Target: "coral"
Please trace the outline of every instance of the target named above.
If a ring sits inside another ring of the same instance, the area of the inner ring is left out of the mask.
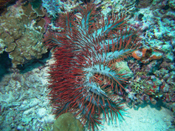
[[[9,11],[8,12],[0,17],[0,22],[2,26],[0,28],[0,52],[2,53],[3,51],[7,52],[12,60],[13,67],[16,67],[17,65],[21,65],[33,59],[38,59],[42,57],[42,54],[44,54],[48,51],[45,45],[43,45],[42,40],[43,35],[44,31],[43,29],[44,23],[44,19],[32,16],[30,14],[29,17],[23,9],[25,8],[20,6],[21,7],[16,8],[12,6],[10,6],[7,10]],[[28,12],[30,12],[29,9],[28,7]]]
[[[7,5],[10,1],[13,1],[11,0],[0,0],[0,8],[2,8]]]
[[[95,3],[98,5],[99,4],[103,5],[101,6],[102,10],[101,13],[103,14],[106,19],[108,15],[112,13],[119,13],[119,12],[121,13],[128,14],[127,17],[132,17],[134,12],[136,11],[136,8],[135,7],[137,2],[135,1],[137,0],[109,0],[111,1],[107,0],[99,1],[99,2],[95,0]]]
[[[55,120],[53,127],[53,131],[84,131],[83,124],[82,126],[81,122],[74,117],[73,114],[69,113],[65,113],[61,115]]]
[[[165,54],[163,54],[166,59],[170,61],[173,61],[173,48],[172,50],[173,45],[175,29],[174,28],[174,17],[175,19],[174,10],[170,7],[169,3],[174,2],[167,0],[154,0],[150,6],[146,8],[140,8],[134,15],[136,16],[131,19],[130,20],[130,24],[131,22],[134,26],[138,26],[141,27],[141,31],[142,37],[141,43],[143,44],[143,48],[145,48],[149,49],[149,48],[157,50],[162,52]],[[138,17],[141,13],[143,16],[141,20],[138,19]],[[147,1],[142,1],[145,2],[149,2]]]
[[[80,120],[90,128],[94,130],[100,122],[101,116],[100,118],[101,113],[107,122],[107,118],[113,119],[117,116],[122,114],[123,108],[120,101],[116,100],[118,95],[125,91],[124,85],[125,85],[128,78],[127,72],[119,72],[123,69],[115,64],[132,55],[131,54],[139,45],[137,37],[134,31],[126,26],[125,16],[119,15],[113,15],[106,20],[97,16],[95,5],[91,4],[86,5],[81,7],[78,14],[69,13],[60,15],[58,24],[64,30],[58,31],[55,33],[49,33],[45,40],[49,47],[54,47],[54,53],[55,63],[50,66],[50,84],[49,88],[51,89],[50,96],[57,117],[66,112],[72,112],[75,116],[80,117]]]
[[[137,7],[140,8],[145,8],[149,6],[150,6],[153,1],[154,0],[146,0],[148,1],[142,0],[138,0],[138,2]]]
[[[138,93],[143,92],[148,95],[153,97],[160,98],[163,96],[163,92],[160,92],[159,88],[157,88],[157,85],[156,85],[149,80],[147,79],[139,79],[139,77],[137,77],[135,81],[130,84],[131,87],[133,92]]]
[[[133,89],[131,90],[137,93],[141,92],[143,89],[146,84],[147,86],[147,84],[144,79],[142,82],[142,80],[138,80],[134,82],[133,81],[131,88]],[[149,84],[148,87],[149,90],[151,88]]]
[[[53,124],[49,123],[47,123],[43,126],[42,130],[45,131],[52,131],[53,129]]]
[[[42,6],[46,9],[48,14],[54,17],[57,17],[58,12],[59,13],[63,13],[67,11],[71,12],[70,11],[74,8],[76,7],[81,3],[83,2],[79,2],[76,0],[72,1],[70,0],[66,0],[66,2],[62,2],[61,0],[42,0]]]
[[[163,57],[159,60],[153,60],[148,62],[150,63],[140,63],[140,61],[138,61],[132,60],[128,61],[128,65],[134,74],[134,77],[131,78],[129,83],[127,91],[128,91],[128,95],[126,97],[126,103],[127,101],[129,107],[133,106],[131,107],[137,108],[144,103],[147,103],[156,104],[156,106],[160,106],[160,100],[163,104],[163,105],[172,110],[174,109],[174,100],[175,102],[174,95],[174,83],[172,79],[174,78],[174,63],[169,61],[166,61],[165,57]],[[163,52],[162,55],[163,56],[171,46],[165,45],[161,46],[166,48],[161,48],[160,47],[159,52]],[[146,54],[147,49],[144,48],[140,50],[138,55],[137,56],[141,55]],[[148,58],[150,58],[151,54],[149,51],[149,53]],[[136,58],[140,60],[142,59],[138,58]],[[164,46],[168,46],[168,48],[166,47]]]
[[[1,127],[0,125],[0,130],[5,131],[10,130],[8,131],[17,130],[24,130],[37,131],[41,130],[44,131],[44,127],[46,124],[44,123],[52,124],[52,126],[54,121],[54,117],[52,114],[51,107],[49,103],[48,96],[49,91],[47,87],[48,83],[48,78],[47,80],[48,72],[47,74],[48,68],[49,67],[45,67],[41,69],[36,68],[31,71],[26,72],[24,73],[20,73],[16,71],[15,73],[10,73],[5,75],[0,82],[0,121]],[[43,112],[38,112],[41,111]]]
[[[117,72],[121,74],[122,74],[122,73],[127,75],[124,76],[128,75],[128,77],[132,76],[133,74],[129,67],[128,66],[126,61],[119,61],[121,62],[116,62],[115,65],[115,67],[121,69]]]
[[[32,7],[32,11],[33,9],[37,14],[39,16],[43,16],[44,14],[42,10],[42,0],[31,0],[29,1]]]
[[[175,1],[168,1],[168,4],[170,7],[171,8],[174,10],[175,10]]]

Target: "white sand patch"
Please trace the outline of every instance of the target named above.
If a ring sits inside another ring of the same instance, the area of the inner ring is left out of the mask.
[[[139,108],[138,110],[130,109],[127,110],[127,117],[125,114],[124,119],[126,119],[122,121],[118,121],[116,124],[110,125],[109,125],[105,122],[101,127],[100,125],[99,131],[166,131],[171,125],[171,121],[173,118],[173,113],[169,110],[163,107],[159,110],[155,108],[151,108],[149,104],[148,106],[147,106],[143,108]]]

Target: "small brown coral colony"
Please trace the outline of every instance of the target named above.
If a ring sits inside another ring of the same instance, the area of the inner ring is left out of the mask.
[[[54,123],[53,127],[53,131],[84,131],[84,128],[80,121],[73,116],[73,114],[69,113],[65,113],[61,115],[60,115]]]

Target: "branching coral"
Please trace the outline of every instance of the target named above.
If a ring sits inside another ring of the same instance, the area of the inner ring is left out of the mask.
[[[80,116],[81,120],[84,124],[87,123],[89,128],[93,129],[99,124],[101,119],[100,116],[103,112],[106,121],[108,116],[111,119],[115,119],[116,116],[121,115],[122,108],[120,101],[116,101],[116,97],[119,92],[123,92],[125,90],[124,85],[126,81],[129,76],[125,73],[121,73],[120,70],[123,68],[116,66],[116,62],[119,62],[125,58],[131,55],[134,50],[138,47],[138,40],[136,34],[131,29],[127,27],[123,16],[113,15],[106,20],[102,18],[98,18],[96,14],[96,6],[92,4],[85,5],[87,6],[82,6],[78,14],[68,13],[65,15],[60,16],[60,20],[58,24],[65,30],[58,33],[51,33],[46,38],[46,42],[50,47],[55,47],[54,52],[55,50],[54,57],[56,61],[50,68],[50,83],[51,93],[50,91],[51,100],[55,109],[56,116],[59,116],[64,113],[69,111],[75,114],[75,116]]]

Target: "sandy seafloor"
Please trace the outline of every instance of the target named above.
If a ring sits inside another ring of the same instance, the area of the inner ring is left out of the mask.
[[[169,110],[163,107],[159,110],[149,105],[148,105],[143,108],[139,108],[138,110],[126,108],[127,110],[127,115],[124,116],[124,120],[120,121],[122,120],[119,121],[115,124],[110,124],[104,123],[104,125],[99,128],[99,131],[168,131],[171,126],[171,121],[173,118],[173,113]],[[173,131],[173,129],[171,130]]]

